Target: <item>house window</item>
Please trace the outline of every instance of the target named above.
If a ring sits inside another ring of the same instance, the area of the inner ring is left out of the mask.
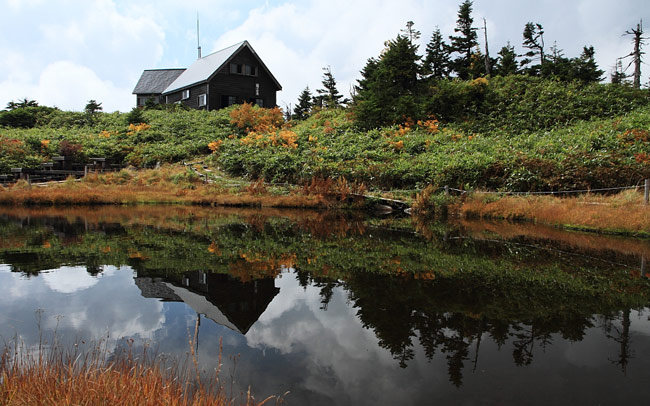
[[[228,96],[228,106],[231,106],[237,104],[237,100],[236,96]]]
[[[182,91],[182,96],[181,98],[182,100],[189,99],[190,95],[190,90],[188,89]]]
[[[198,96],[198,105],[199,107],[203,107],[206,106],[207,102],[207,98],[206,94],[202,94]]]
[[[255,86],[255,95],[258,96],[259,96],[260,92],[260,87],[259,83],[256,83]]]
[[[255,99],[255,104],[260,107],[264,107],[264,103],[263,99],[259,98]]]
[[[245,74],[251,76],[257,76],[257,69],[255,66],[249,65],[245,65]]]
[[[257,76],[257,67],[252,65],[245,64],[231,63],[230,66],[230,73],[235,74],[240,74],[250,76]]]

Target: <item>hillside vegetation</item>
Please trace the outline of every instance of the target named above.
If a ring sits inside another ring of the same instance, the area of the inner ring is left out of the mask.
[[[143,123],[127,124],[127,114],[109,113],[84,114],[41,107],[30,107],[0,114],[0,172],[4,173],[15,167],[35,168],[55,155],[66,155],[84,163],[91,157],[103,157],[138,168],[198,159],[231,175],[277,182],[305,183],[314,178],[341,178],[381,189],[415,189],[428,185],[525,191],[594,188],[635,184],[650,176],[650,92],[622,85],[570,82],[516,75],[488,79],[441,81],[430,88],[430,102],[440,114],[415,122],[407,118],[400,124],[364,131],[357,125],[353,110],[338,108],[316,110],[306,120],[285,122],[280,109],[266,109],[245,105],[210,112],[172,108],[168,110],[144,110],[142,116]],[[31,118],[24,129],[6,119],[8,115],[20,110]]]

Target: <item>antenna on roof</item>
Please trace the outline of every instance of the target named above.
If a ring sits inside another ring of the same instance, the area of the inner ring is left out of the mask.
[[[201,59],[201,48],[200,44],[199,27],[199,15],[197,11],[197,43],[198,55],[198,59]]]

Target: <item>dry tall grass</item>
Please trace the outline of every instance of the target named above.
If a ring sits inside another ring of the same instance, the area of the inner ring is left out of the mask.
[[[632,190],[628,190],[615,195],[598,195],[588,194],[577,197],[570,197],[564,198],[549,196],[506,196],[496,199],[491,196],[475,194],[467,198],[458,209],[461,215],[468,218],[488,218],[523,219],[551,225],[564,226],[609,232],[643,235],[650,235],[650,207],[644,206],[642,193]]]
[[[21,205],[95,205],[136,204],[152,203],[264,207],[319,208],[330,207],[332,204],[328,196],[293,193],[280,195],[269,193],[263,183],[255,182],[247,187],[239,188],[227,188],[220,184],[203,184],[200,179],[183,168],[173,167],[165,167],[153,170],[132,171],[126,170],[101,175],[91,174],[79,181],[71,179],[61,183],[52,183],[45,185],[30,185],[25,181],[20,181],[11,186],[0,190],[0,204],[16,206]]]
[[[40,344],[36,350],[30,352],[25,346],[14,341],[14,346],[8,345],[0,357],[0,405],[7,406],[55,405],[62,406],[104,405],[145,406],[215,406],[239,404],[261,406],[273,400],[278,404],[282,402],[281,398],[272,396],[258,403],[249,391],[237,398],[227,395],[223,382],[218,378],[221,365],[221,354],[219,358],[219,364],[211,378],[201,378],[195,354],[192,350],[190,361],[183,366],[176,364],[170,366],[156,357],[149,356],[145,350],[136,357],[130,343],[128,350],[112,356],[106,347],[105,342],[99,341],[86,353],[79,352],[76,345],[69,350],[64,350],[55,345],[51,346]],[[195,335],[188,343],[194,348]]]

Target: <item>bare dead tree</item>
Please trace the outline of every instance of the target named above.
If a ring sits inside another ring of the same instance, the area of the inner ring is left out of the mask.
[[[649,37],[643,37],[642,19],[635,29],[633,28],[625,31],[624,36],[629,35],[633,36],[634,49],[631,53],[624,57],[625,58],[631,57],[632,59],[626,69],[634,63],[633,84],[633,88],[640,88],[641,78],[641,65],[645,52],[642,51],[642,46],[646,44],[645,40]]]
[[[485,42],[485,63],[486,75],[490,75],[491,73],[491,62],[489,54],[488,43],[488,38],[486,20],[487,19],[483,18],[484,25],[483,27]]]

